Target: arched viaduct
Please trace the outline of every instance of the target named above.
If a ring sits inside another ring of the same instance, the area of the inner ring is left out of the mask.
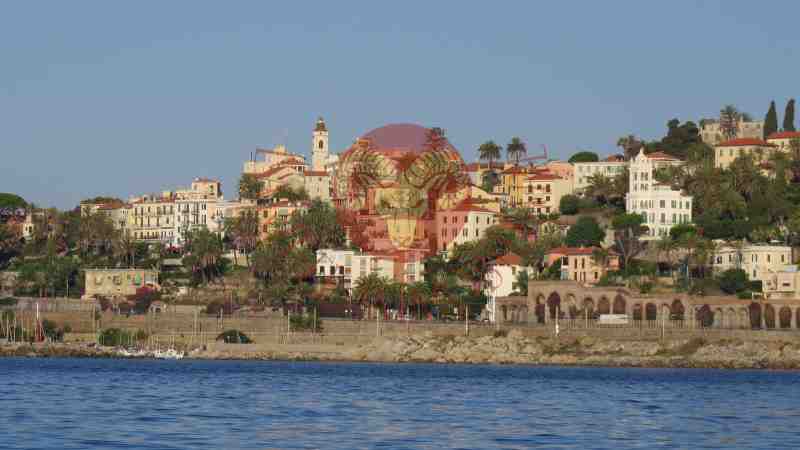
[[[665,321],[687,327],[705,327],[739,329],[761,328],[770,329],[797,329],[800,322],[800,300],[794,299],[745,300],[732,297],[696,297],[683,294],[651,296],[635,293],[625,288],[613,287],[587,287],[573,281],[530,281],[527,297],[502,297],[496,299],[496,317],[500,323],[545,324],[555,319],[557,314],[560,319],[594,319],[603,314],[625,314],[634,321]]]

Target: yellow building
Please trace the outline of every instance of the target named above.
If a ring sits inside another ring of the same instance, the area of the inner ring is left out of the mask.
[[[525,193],[525,186],[529,174],[526,169],[518,166],[516,166],[506,170],[501,173],[500,182],[501,180],[501,192],[507,196],[508,205],[511,207],[519,207],[524,203]]]
[[[131,202],[131,208],[128,214],[128,229],[134,239],[151,242],[160,242],[167,243],[172,241],[175,236],[175,216],[176,212],[175,197],[169,193],[165,193],[160,196],[145,196]]]
[[[547,171],[537,171],[528,176],[523,187],[522,202],[518,206],[530,208],[539,214],[550,214],[558,212],[561,198],[571,193],[571,185],[570,181]]]
[[[110,297],[120,297],[134,295],[137,289],[144,287],[148,287],[156,290],[160,289],[158,278],[159,273],[155,270],[145,269],[85,269],[85,290],[83,298],[91,298],[99,296]]]
[[[800,141],[800,132],[792,131],[786,132],[780,132],[771,134],[767,139],[767,142],[771,144],[776,145],[779,150],[783,152],[791,152],[791,145],[792,141]]]
[[[757,163],[767,161],[773,152],[777,149],[776,145],[759,139],[751,138],[738,138],[720,143],[714,147],[715,155],[715,168],[727,169],[736,158],[746,155],[751,155]]]

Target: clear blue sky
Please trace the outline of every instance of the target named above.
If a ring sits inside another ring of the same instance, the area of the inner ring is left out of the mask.
[[[147,1],[125,2],[16,2],[4,3],[0,19],[0,191],[15,192],[43,206],[72,207],[83,198],[98,195],[126,196],[187,185],[193,176],[221,177],[227,198],[233,198],[241,165],[255,147],[287,142],[292,151],[308,153],[314,119],[321,114],[328,122],[333,150],[342,151],[360,134],[386,123],[403,121],[443,127],[467,160],[473,160],[476,146],[489,138],[504,144],[515,134],[524,138],[534,152],[545,142],[554,156],[563,158],[582,148],[610,154],[618,137],[631,132],[648,139],[660,137],[669,118],[692,119],[716,115],[723,104],[731,103],[761,119],[771,99],[777,100],[780,117],[787,97],[800,96],[800,2],[645,2],[641,1],[587,2],[275,2]]]

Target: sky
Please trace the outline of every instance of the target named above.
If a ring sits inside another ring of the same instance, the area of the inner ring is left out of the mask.
[[[800,1],[518,2],[419,1],[387,2],[142,1],[136,2],[78,1],[6,2],[0,15],[0,192],[14,192],[41,206],[74,207],[80,200],[99,195],[128,196],[186,187],[196,175],[221,179],[226,198],[234,198],[242,164],[256,148],[285,144],[294,152],[310,155],[311,135],[317,116],[326,118],[332,151],[343,151],[360,135],[387,123],[406,122],[442,127],[467,162],[475,159],[477,147],[489,138],[504,145],[515,135],[526,141],[531,155],[547,145],[551,157],[565,159],[579,149],[614,154],[617,138],[632,133],[649,140],[662,137],[669,119],[692,120],[716,116],[723,105],[732,103],[760,120],[774,99],[781,118],[786,99],[800,95]]]

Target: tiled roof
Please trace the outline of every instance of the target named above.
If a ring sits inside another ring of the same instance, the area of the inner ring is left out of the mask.
[[[674,156],[668,154],[661,151],[657,151],[645,155],[646,157],[650,159],[665,160],[669,160],[678,161],[679,159],[674,157]]]
[[[528,177],[528,180],[533,181],[548,181],[561,179],[561,177],[551,173],[537,173]]]
[[[454,208],[450,211],[465,212],[476,212],[489,213],[494,214],[494,212],[490,210],[478,206],[474,203],[469,198],[462,201]]]
[[[303,172],[304,176],[326,176],[329,174],[325,171],[315,171],[311,170],[309,171],[305,171]]]
[[[774,145],[760,139],[752,138],[738,138],[736,139],[729,140],[716,145],[716,147],[728,147],[751,146],[761,146],[774,147]]]
[[[800,139],[800,132],[794,131],[785,131],[783,132],[779,132],[773,133],[767,137],[768,140],[777,139]]]
[[[514,253],[509,253],[498,258],[491,262],[496,265],[522,266],[522,258],[518,255]]]
[[[553,254],[576,255],[592,255],[594,251],[598,247],[565,247],[563,246],[554,248],[548,251],[547,254]]]

